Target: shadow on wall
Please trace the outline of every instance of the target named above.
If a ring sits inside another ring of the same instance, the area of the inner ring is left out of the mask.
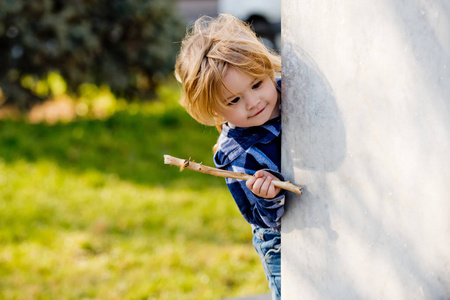
[[[299,47],[285,42],[283,49],[283,64],[283,120],[283,172],[287,178],[295,178],[295,169],[315,171],[318,176],[314,179],[322,181],[321,185],[325,186],[325,173],[337,170],[343,162],[346,155],[346,133],[342,117],[337,106],[334,94],[328,81],[312,58]],[[305,185],[302,197],[319,205],[307,206],[310,210],[300,224],[290,224],[282,229],[287,232],[301,228],[323,228],[331,241],[335,241],[339,235],[331,228],[327,202],[329,198],[325,199],[311,193]],[[288,203],[287,210],[291,210]]]
[[[295,128],[295,133],[289,133],[289,145],[296,145],[294,150],[291,146],[290,153],[283,153],[288,161],[287,165],[309,170],[327,172],[331,172],[337,170],[344,160],[346,153],[346,134],[343,121],[337,105],[331,86],[312,58],[300,48],[287,42],[283,47],[283,53],[289,53],[283,57],[283,87],[292,87],[283,91],[283,99],[292,99],[284,102],[282,110],[290,114],[283,114],[283,125],[290,129]],[[299,88],[291,88],[298,84]]]

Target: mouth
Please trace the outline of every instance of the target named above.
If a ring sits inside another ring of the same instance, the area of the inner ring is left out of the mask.
[[[251,118],[255,117],[262,113],[265,109],[267,107],[264,107],[255,114],[250,117]]]

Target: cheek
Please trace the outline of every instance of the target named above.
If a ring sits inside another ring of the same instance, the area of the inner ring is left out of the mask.
[[[269,99],[268,100],[272,103],[277,102],[278,96],[278,94],[276,88],[270,88],[272,89],[268,90],[266,95],[267,95]]]
[[[244,119],[246,119],[246,112],[245,107],[239,106],[237,106],[232,109],[224,111],[222,114],[223,117],[228,121],[232,123],[237,123],[243,120]]]
[[[220,115],[227,120],[233,119],[234,116],[237,115],[237,110],[235,109],[224,109],[224,110],[220,112]]]

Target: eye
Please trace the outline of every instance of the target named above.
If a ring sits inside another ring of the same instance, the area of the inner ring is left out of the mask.
[[[262,81],[259,81],[251,87],[254,89],[256,89],[260,87],[262,83]]]
[[[235,98],[226,104],[229,106],[236,104],[240,99],[238,96],[237,98]]]

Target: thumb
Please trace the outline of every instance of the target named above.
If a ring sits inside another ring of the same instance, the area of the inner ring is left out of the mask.
[[[256,172],[255,171],[254,177],[259,178],[265,177],[264,176],[264,172],[260,170]]]

